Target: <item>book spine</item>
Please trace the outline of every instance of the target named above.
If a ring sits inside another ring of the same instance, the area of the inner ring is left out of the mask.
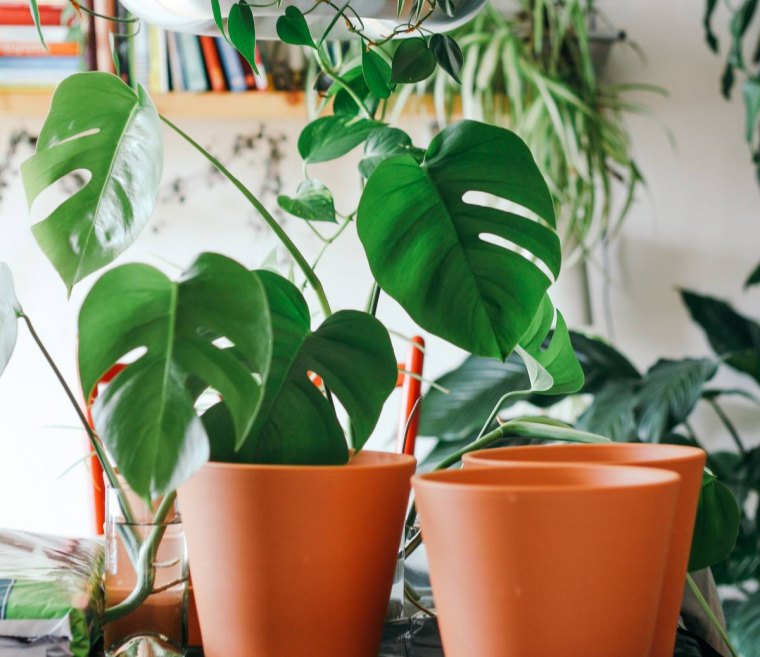
[[[246,91],[247,87],[244,71],[237,53],[233,47],[222,37],[217,37],[216,42],[218,51],[230,91],[235,92]]]
[[[166,42],[164,30],[154,26],[149,26],[149,88],[152,92],[163,93],[168,92],[168,76],[166,60]]]
[[[116,57],[119,67],[119,74],[122,80],[127,84],[131,84],[130,69],[130,60],[131,38],[126,35],[130,33],[128,25],[125,29],[123,22],[116,30],[116,34],[121,35],[115,41]],[[128,11],[119,3],[116,4],[116,16],[120,19],[125,19],[129,17]]]
[[[171,85],[171,90],[175,92],[185,91],[187,88],[184,81],[184,77],[182,67],[177,34],[173,32],[167,32],[167,45],[169,65]]]
[[[97,47],[94,15],[89,14],[82,18],[82,24],[85,34],[85,60],[87,70],[92,71],[97,70]],[[91,10],[95,9],[93,0],[84,0],[84,7]]]
[[[254,90],[256,87],[255,81],[254,74],[250,65],[245,58],[236,51],[236,54],[244,72],[244,76],[246,84],[246,88],[249,90]]]
[[[200,36],[199,40],[211,90],[215,92],[222,92],[226,90],[226,84],[218,52],[217,52],[214,38],[209,36]]]
[[[131,67],[130,73],[133,84],[140,85],[150,90],[150,30],[147,24],[143,20],[139,30],[132,38]]]
[[[81,67],[81,61],[79,57],[56,57],[52,58],[45,56],[32,57],[26,56],[21,57],[4,57],[0,58],[0,69],[15,69],[31,71],[38,69],[78,71]]]
[[[5,25],[34,25],[34,20],[28,3],[20,3],[22,4],[4,5],[0,4],[0,24]],[[43,4],[38,4],[38,7],[41,25],[61,25],[63,7]]]
[[[39,37],[37,33],[37,29],[33,26],[7,26],[0,24],[0,43],[13,42],[18,42],[35,43],[39,42]],[[58,43],[64,43],[68,41],[69,32],[69,28],[62,26],[42,26],[41,30],[47,44]]]
[[[110,40],[110,35],[114,28],[113,22],[102,18],[95,18],[96,54],[97,70],[107,72],[115,72]],[[95,12],[105,16],[115,16],[115,0],[93,0],[93,7]]]
[[[0,56],[12,56],[16,57],[31,56],[45,56],[56,57],[79,56],[81,51],[80,44],[76,42],[54,43],[49,43],[47,51],[40,41],[36,43],[21,41],[4,41],[0,43]]]
[[[209,90],[200,44],[197,37],[193,35],[182,33],[177,33],[180,53],[180,57],[183,69],[183,75],[187,90],[194,92],[201,92]]]

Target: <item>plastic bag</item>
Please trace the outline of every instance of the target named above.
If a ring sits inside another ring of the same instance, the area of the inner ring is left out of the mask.
[[[104,549],[100,541],[62,538],[10,530],[0,530],[0,657],[87,657],[99,635],[103,608],[103,595],[101,583]]]

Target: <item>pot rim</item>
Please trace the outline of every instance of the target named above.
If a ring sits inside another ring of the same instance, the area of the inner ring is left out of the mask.
[[[631,491],[680,485],[681,477],[671,470],[637,466],[573,463],[535,463],[509,462],[508,466],[501,468],[474,468],[433,472],[416,475],[412,478],[413,486],[443,490],[473,493],[518,493],[522,495],[540,495],[548,493],[606,493],[612,491]],[[547,477],[551,480],[553,475],[571,470],[577,473],[618,475],[622,478],[619,482],[613,479],[604,481],[572,482],[562,483],[557,481],[546,483],[511,483],[498,480],[503,477],[508,480],[510,474],[531,472],[535,477]]]
[[[223,470],[239,470],[277,472],[297,472],[301,473],[312,472],[326,473],[362,470],[377,470],[396,469],[400,467],[412,466],[416,465],[416,459],[409,455],[376,450],[362,450],[344,464],[322,465],[294,464],[282,464],[236,463],[208,461],[202,469]],[[363,455],[370,459],[361,459]]]
[[[679,463],[686,463],[705,458],[705,450],[691,446],[656,443],[613,443],[536,445],[505,447],[475,451],[464,455],[463,462],[468,465],[480,465],[497,466],[507,463],[534,464],[589,464],[627,466],[658,467],[664,462]],[[591,457],[587,460],[581,458],[566,458],[566,456],[576,457],[570,452],[577,452],[581,457],[583,449]],[[542,454],[540,450],[546,450],[544,459],[521,458],[520,454],[530,456]],[[553,460],[552,453],[559,454]]]

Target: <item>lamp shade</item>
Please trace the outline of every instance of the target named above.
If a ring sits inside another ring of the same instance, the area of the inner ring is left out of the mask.
[[[150,23],[170,30],[198,34],[219,35],[214,22],[210,0],[122,0],[122,4],[136,16]],[[413,0],[405,0],[405,5],[401,14],[402,18],[397,17],[397,0],[352,0],[351,5],[361,19],[347,15],[349,22],[356,27],[363,25],[363,32],[369,39],[379,39],[390,34],[394,28],[405,23],[403,17],[408,16]],[[425,29],[434,32],[446,32],[467,23],[485,4],[487,0],[460,0],[456,5],[453,17],[448,16],[438,6],[425,22]],[[303,11],[314,8],[314,0],[293,0],[278,7],[253,7],[258,39],[268,40],[276,39],[276,21],[288,5],[296,6]],[[320,2],[306,17],[313,35],[321,35],[335,15],[335,10]],[[339,20],[331,32],[331,38],[346,39],[355,36],[346,26],[345,21]],[[235,4],[234,0],[220,0],[222,16],[228,15],[230,7]]]

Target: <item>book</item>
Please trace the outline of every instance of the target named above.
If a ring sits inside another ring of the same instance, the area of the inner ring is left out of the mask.
[[[167,32],[167,43],[168,59],[170,75],[170,82],[171,90],[175,92],[186,91],[178,43],[177,34],[174,32]]]
[[[81,54],[81,47],[79,43],[74,41],[60,42],[50,42],[47,49],[38,39],[36,42],[24,41],[0,41],[0,57],[11,56],[15,57],[32,56],[48,56],[53,57],[64,56],[77,56]]]
[[[243,70],[246,83],[246,87],[248,90],[252,90],[256,88],[255,77],[252,69],[249,63],[243,56],[236,52],[236,54]]]
[[[7,26],[0,24],[0,43],[13,42],[39,43],[39,37],[36,27],[32,26]],[[42,26],[41,30],[47,44],[58,43],[62,43],[69,40],[70,29],[65,26]]]
[[[114,60],[113,58],[110,34],[114,31],[114,23],[104,18],[95,18],[94,23],[96,46],[96,54],[97,70],[107,72],[115,72]],[[94,11],[104,16],[114,16],[116,8],[115,5],[115,0],[93,0],[93,7]]]
[[[150,33],[147,23],[141,21],[139,30],[130,38],[129,63],[129,80],[133,86],[141,85],[148,90],[150,83]]]
[[[209,36],[200,36],[199,39],[206,70],[211,90],[217,92],[222,92],[226,90],[226,83],[219,56],[216,47],[214,38]]]
[[[32,71],[36,69],[62,70],[77,71],[81,69],[81,60],[78,56],[70,57],[33,57],[23,56],[21,57],[0,57],[0,69],[10,69]]]
[[[244,70],[239,58],[236,50],[222,37],[217,37],[216,42],[217,48],[227,82],[228,89],[233,92],[239,92],[244,91],[248,88],[246,82]]]
[[[208,91],[209,88],[205,70],[204,62],[198,37],[189,34],[181,33],[177,33],[178,43],[186,90],[194,92],[199,92]]]
[[[158,93],[165,93],[169,91],[169,74],[168,69],[166,39],[164,30],[152,25],[148,28],[149,54],[149,87],[150,91]]]
[[[31,11],[29,2],[18,2],[11,4],[0,4],[0,24],[5,25],[35,25]],[[59,5],[55,5],[39,3],[38,7],[41,25],[60,25],[62,22],[63,6]]]

